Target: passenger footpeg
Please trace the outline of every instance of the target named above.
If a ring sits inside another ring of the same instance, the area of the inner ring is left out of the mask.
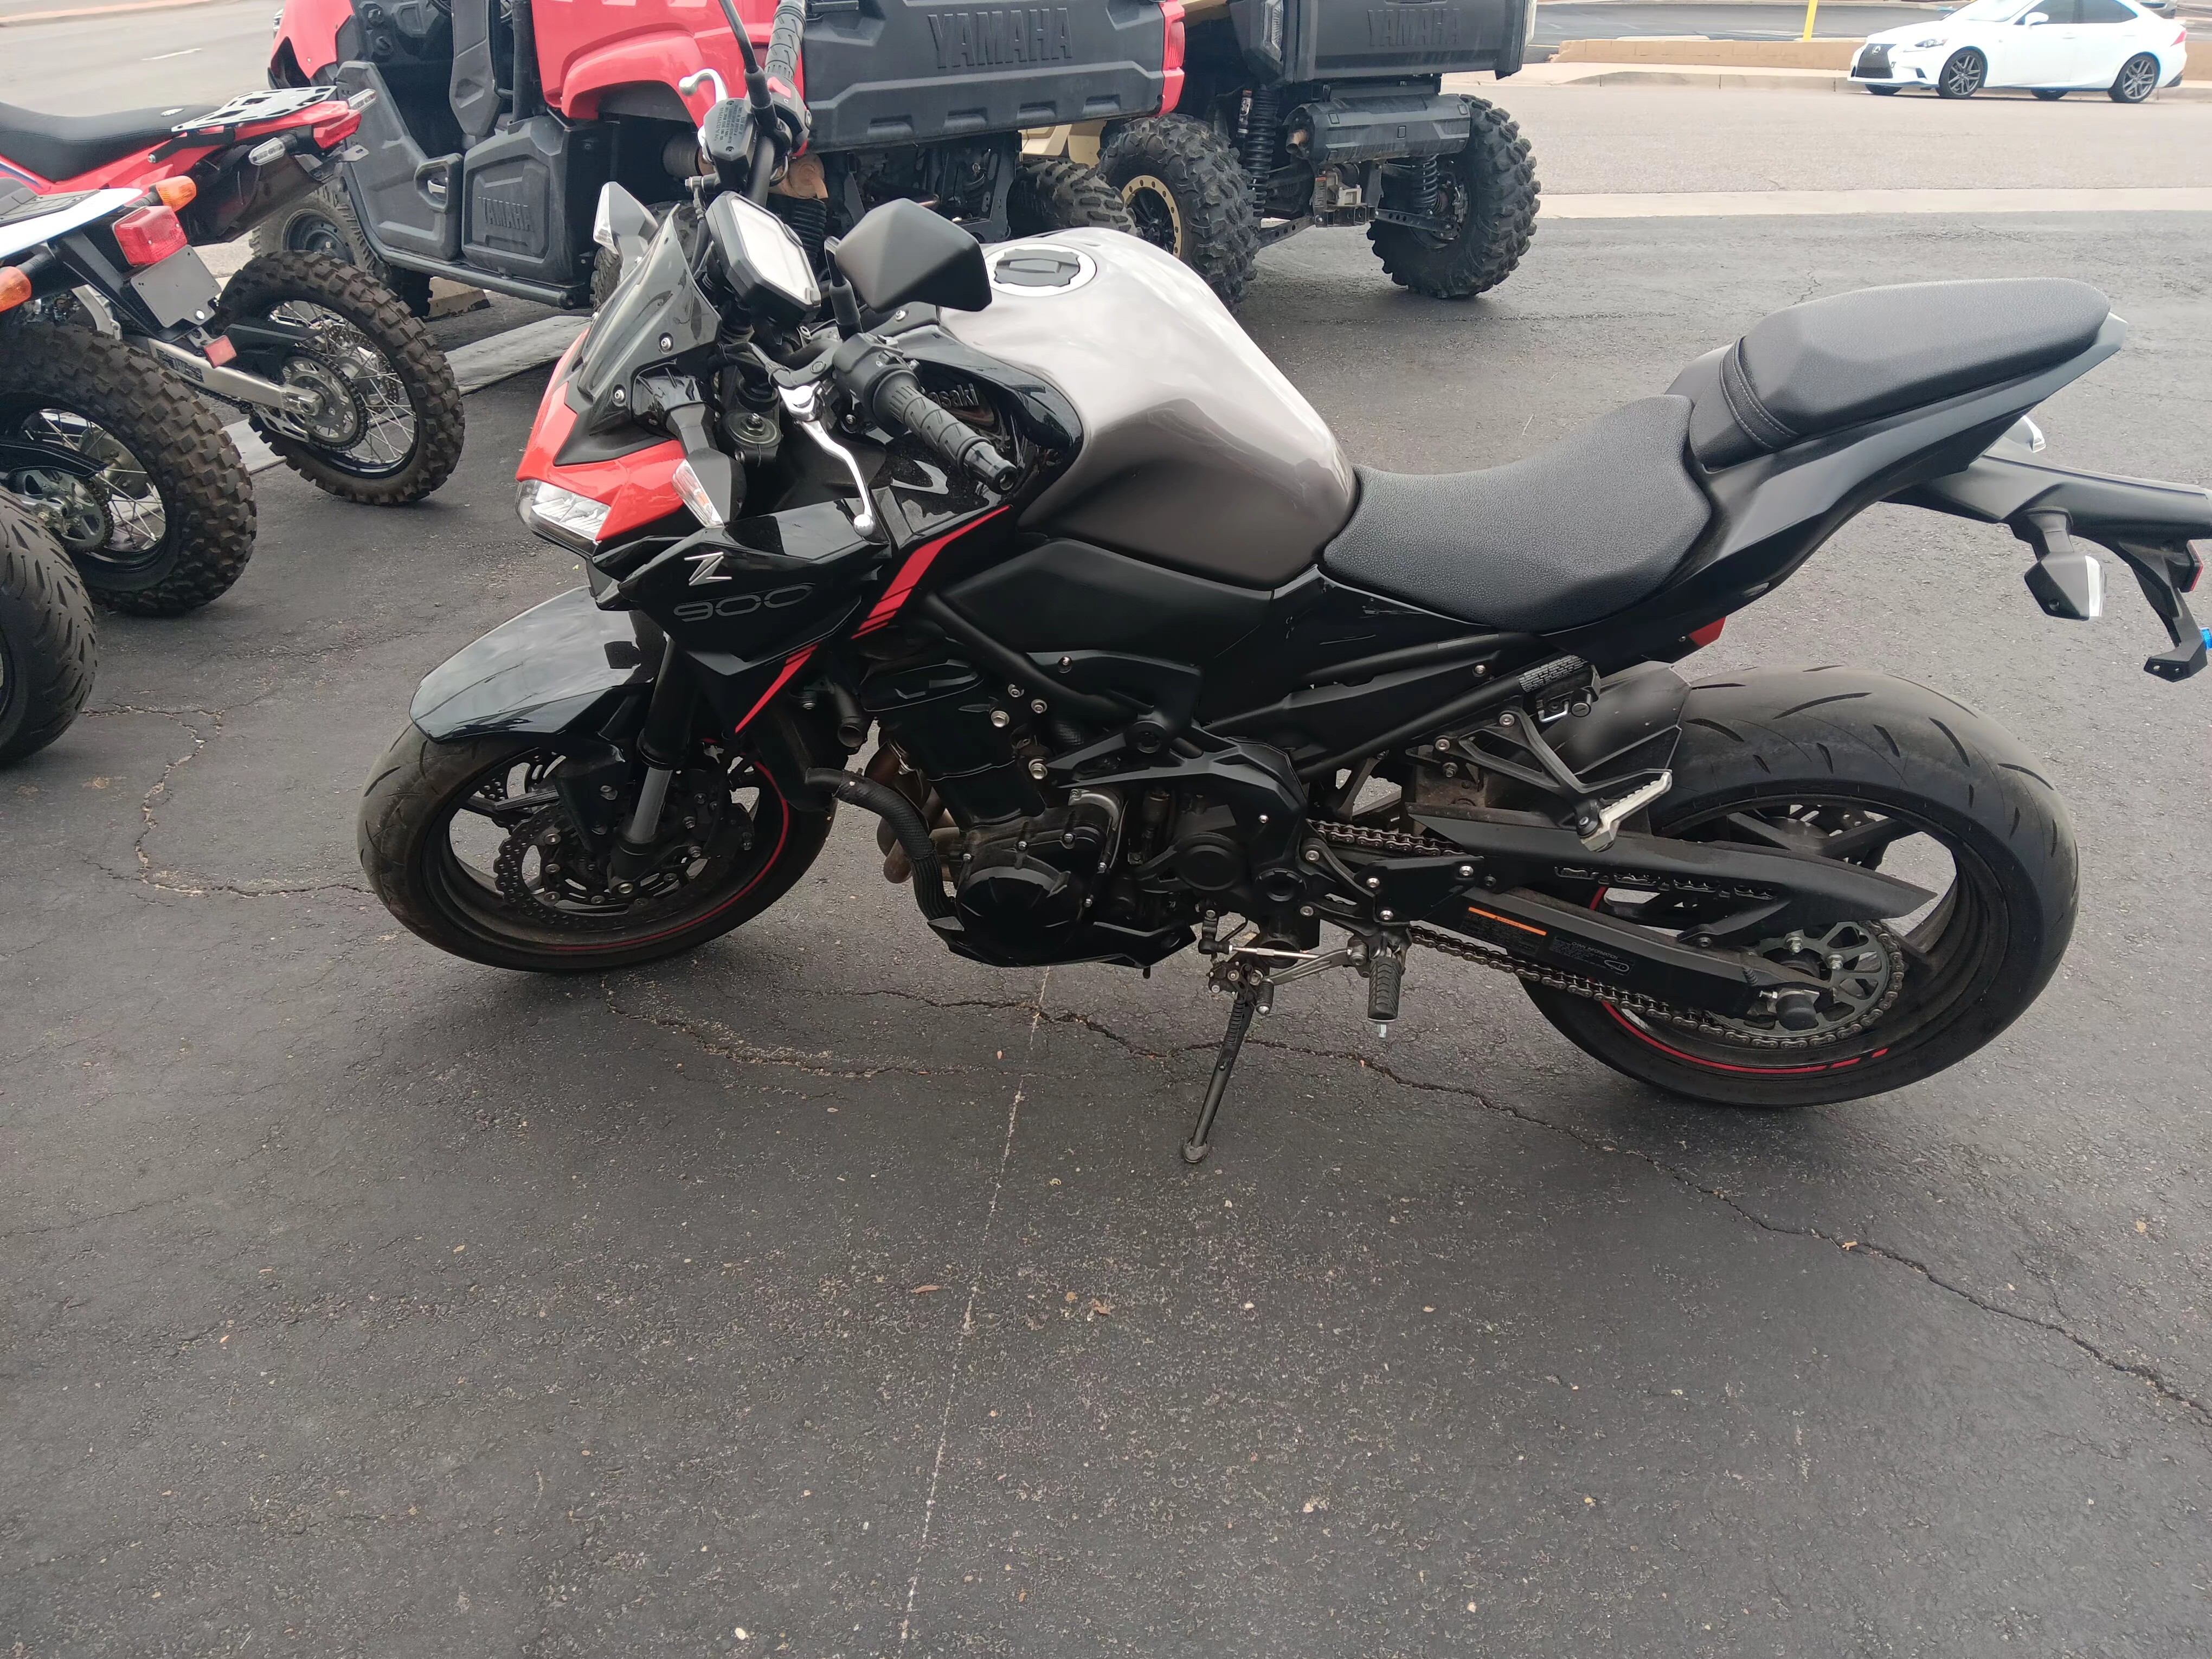
[[[1586,812],[1578,822],[1579,838],[1583,847],[1592,852],[1603,852],[1613,845],[1622,823],[1662,797],[1671,788],[1672,773],[1668,769],[1651,781],[1610,803],[1598,806],[1594,813]]]

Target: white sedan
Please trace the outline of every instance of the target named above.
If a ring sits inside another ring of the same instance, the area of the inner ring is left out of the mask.
[[[2105,89],[2116,102],[2140,103],[2158,88],[2179,82],[2185,64],[2186,26],[2127,0],[1973,0],[1971,3],[1929,22],[1911,24],[1869,36],[1854,60],[1850,77],[1880,95],[1913,87],[1950,99],[1968,98],[1985,87],[2031,88],[2039,99],[2056,100],[2072,89]]]

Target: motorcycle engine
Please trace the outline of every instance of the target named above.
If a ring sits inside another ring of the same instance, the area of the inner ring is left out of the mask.
[[[966,835],[954,902],[963,923],[1016,956],[1049,957],[1069,932],[1085,922],[1093,904],[1097,876],[1112,865],[1120,836],[1122,805],[1117,794],[1091,789],[1076,793],[1067,805],[1009,823],[981,827]]]

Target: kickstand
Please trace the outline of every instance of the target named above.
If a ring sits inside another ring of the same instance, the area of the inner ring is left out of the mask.
[[[1204,1100],[1191,1137],[1181,1149],[1185,1163],[1194,1165],[1205,1160],[1210,1151],[1209,1138],[1239,1053],[1256,1007],[1268,990],[1263,975],[1255,972],[1238,984],[1227,1028],[1218,1050]]]

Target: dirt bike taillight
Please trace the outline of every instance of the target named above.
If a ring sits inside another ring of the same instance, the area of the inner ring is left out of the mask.
[[[137,209],[117,220],[112,228],[125,261],[133,268],[150,265],[186,247],[188,238],[174,211],[166,205],[151,205]]]
[[[3,313],[21,304],[32,297],[33,289],[29,277],[18,268],[0,266],[0,313]]]
[[[313,126],[310,134],[313,144],[319,149],[329,149],[352,136],[361,125],[362,115],[358,110],[348,108],[342,113]]]

